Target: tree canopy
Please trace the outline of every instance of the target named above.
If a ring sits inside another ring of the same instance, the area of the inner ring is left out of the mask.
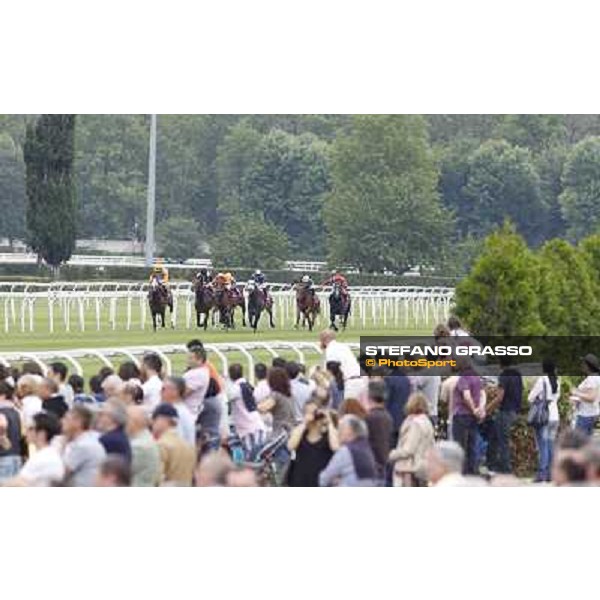
[[[455,311],[467,323],[469,328],[476,334],[496,335],[536,335],[545,333],[545,327],[540,317],[537,290],[539,271],[537,259],[522,237],[518,235],[512,225],[506,223],[502,229],[493,233],[486,238],[482,252],[475,262],[469,275],[459,282],[456,290]]]
[[[246,267],[260,267],[266,269],[278,269],[283,267],[284,263],[289,257],[289,241],[285,233],[276,226],[268,222],[258,215],[251,215],[247,217],[240,215],[236,215],[229,218],[224,224],[219,233],[210,239],[212,263],[219,269]]]
[[[401,272],[412,266],[430,263],[443,252],[451,219],[441,206],[437,189],[437,171],[427,140],[425,120],[417,116],[390,115],[385,117],[377,116],[356,116],[348,134],[338,139],[334,147],[332,162],[332,191],[326,201],[324,216],[329,236],[329,261],[338,265],[351,264],[368,271],[380,271],[385,269]]]
[[[464,266],[464,249],[473,248],[508,217],[533,248],[555,237],[576,241],[596,232],[600,223],[600,115],[159,115],[158,122],[156,208],[157,224],[172,218],[192,219],[203,239],[219,234],[234,215],[256,215],[286,234],[294,257],[349,262],[369,271],[401,270],[407,265],[443,264],[448,271],[457,272]],[[145,115],[79,115],[74,134],[74,161],[72,175],[78,201],[75,218],[79,237],[123,239],[140,236],[145,227],[149,117]],[[42,117],[33,115],[0,115],[0,237],[26,238],[26,207],[24,147],[26,127]]]

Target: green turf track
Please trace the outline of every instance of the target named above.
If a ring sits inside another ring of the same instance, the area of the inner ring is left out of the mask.
[[[210,326],[206,333],[193,327],[188,329],[181,313],[176,329],[166,328],[153,333],[149,316],[146,320],[145,329],[141,328],[139,308],[134,309],[130,331],[126,330],[126,306],[118,306],[114,330],[109,321],[108,308],[104,306],[101,316],[101,326],[98,332],[94,310],[86,311],[85,330],[81,331],[74,309],[70,321],[70,331],[66,331],[57,309],[55,313],[55,332],[50,334],[46,304],[36,304],[33,331],[29,331],[29,320],[25,320],[25,331],[22,330],[18,307],[16,321],[10,321],[10,329],[8,333],[4,330],[5,320],[4,307],[0,305],[0,351],[67,349],[94,347],[131,346],[183,343],[195,336],[207,342],[267,340],[315,340],[319,330],[327,326],[325,319],[320,317],[312,334],[304,329],[295,330],[292,314],[283,324],[276,313],[276,329],[268,328],[267,319],[263,316],[257,334],[241,326],[241,315],[237,314],[235,330],[226,331]],[[358,316],[351,320],[346,331],[340,334],[340,339],[357,342],[361,335],[426,334],[431,332],[436,323],[431,319],[427,326],[416,327],[413,321],[400,318],[396,325],[390,315],[386,328],[380,320],[373,320],[370,314],[364,326]]]
[[[118,307],[115,329],[109,322],[108,308],[104,308],[101,317],[101,328],[98,332],[94,310],[86,312],[85,331],[80,331],[74,310],[71,320],[71,331],[67,332],[57,310],[55,314],[55,333],[49,333],[47,305],[38,304],[34,314],[34,332],[29,331],[29,321],[25,322],[26,331],[22,332],[18,309],[16,322],[10,321],[10,332],[4,332],[5,315],[0,305],[0,356],[4,352],[61,350],[89,348],[143,347],[171,344],[183,344],[193,338],[199,338],[206,343],[265,341],[273,340],[292,341],[317,341],[319,331],[328,325],[322,316],[311,333],[307,330],[295,330],[292,315],[282,324],[276,314],[276,329],[268,328],[266,319],[262,320],[257,334],[241,326],[241,319],[238,315],[236,330],[225,331],[210,326],[207,332],[193,328],[185,329],[185,319],[181,315],[179,325],[175,329],[165,328],[153,333],[149,316],[146,321],[145,328],[141,328],[139,309],[134,310],[131,330],[126,330],[126,306]],[[429,334],[436,323],[431,319],[427,327],[415,327],[414,322],[398,319],[403,326],[394,326],[394,318],[388,318],[388,328],[368,317],[365,327],[356,314],[353,325],[351,321],[347,330],[339,333],[339,340],[358,342],[361,335],[410,335]],[[100,361],[84,359],[81,363],[86,376],[93,374],[101,365]],[[184,354],[173,356],[173,367],[176,372],[184,368]],[[270,362],[271,356],[266,352],[253,352],[254,359]],[[237,361],[244,362],[243,356],[236,353],[228,353],[229,362]],[[319,360],[318,356],[307,352],[305,361],[310,364]],[[296,357],[292,352],[282,352],[283,357]]]

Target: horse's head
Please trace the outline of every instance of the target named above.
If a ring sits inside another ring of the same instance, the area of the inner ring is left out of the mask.
[[[160,290],[159,285],[156,279],[157,278],[153,278],[150,284],[149,290],[148,292],[148,296],[151,302],[154,301],[158,300],[160,297]]]
[[[341,286],[339,283],[335,282],[333,285],[333,289],[332,292],[334,296],[334,297],[339,298],[341,294]]]

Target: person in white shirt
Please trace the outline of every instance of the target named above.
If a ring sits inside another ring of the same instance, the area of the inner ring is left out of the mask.
[[[580,430],[588,435],[592,434],[600,413],[600,362],[596,356],[592,354],[588,354],[582,358],[582,368],[586,377],[575,390],[572,390],[570,400],[574,404],[576,417],[575,424],[575,428]]]
[[[144,395],[143,404],[150,414],[161,402],[162,384],[161,374],[162,370],[162,361],[158,355],[154,353],[148,353],[143,356],[141,370],[143,382],[142,388]]]
[[[229,366],[229,379],[227,383],[227,395],[231,411],[231,420],[237,433],[244,443],[245,447],[250,450],[261,445],[266,438],[267,429],[262,417],[258,411],[252,388],[244,378],[242,365],[235,363]]]
[[[254,398],[257,404],[265,400],[269,396],[271,391],[268,384],[267,375],[268,370],[266,365],[263,363],[257,363],[254,369],[256,384],[254,391]]]
[[[359,362],[348,345],[337,341],[335,332],[328,329],[321,332],[319,338],[321,347],[324,351],[325,355],[325,365],[329,362],[338,362],[344,378],[344,399],[361,399],[365,392],[366,383],[362,380]]]
[[[450,316],[448,320],[448,324],[449,335],[453,337],[470,337],[470,333],[462,327],[460,320],[455,316]]]
[[[184,401],[194,418],[196,420],[202,411],[204,401],[210,382],[210,372],[206,361],[207,355],[201,340],[192,340],[187,345],[188,354],[187,357],[188,370],[183,375],[186,385],[186,393],[184,397]]]
[[[185,403],[183,399],[186,389],[186,383],[184,379],[180,377],[169,377],[164,380],[162,391],[162,401],[169,404],[173,405],[178,414],[177,425],[179,436],[192,446],[196,446],[196,426],[194,417]]]
[[[21,413],[24,427],[26,428],[31,426],[33,422],[33,417],[38,413],[42,411],[42,401],[39,395],[39,387],[42,382],[42,378],[38,376],[30,374],[25,374],[18,379],[16,393],[21,405]]]
[[[558,402],[560,395],[560,381],[556,374],[556,368],[553,362],[545,359],[542,364],[544,375],[536,380],[528,396],[528,402],[532,403],[538,398],[543,398],[548,403],[549,421],[545,426],[534,429],[538,451],[538,469],[535,482],[551,481],[551,467],[553,459],[554,444],[557,436],[559,425],[559,417]]]
[[[58,418],[54,415],[49,413],[39,412],[32,417],[32,421],[27,431],[28,442],[35,446],[36,451],[31,456],[22,468],[19,474],[12,482],[8,482],[8,485],[21,485],[46,487],[61,483],[65,475],[65,466],[58,450],[51,443],[54,438],[60,434],[61,428]]]

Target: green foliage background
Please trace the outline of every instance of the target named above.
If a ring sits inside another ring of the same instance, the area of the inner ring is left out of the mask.
[[[508,218],[533,249],[556,237],[576,242],[599,231],[600,216],[600,116],[592,115],[162,115],[158,116],[157,223],[176,218],[195,221],[199,240],[189,245],[188,253],[219,235],[233,216],[260,218],[287,236],[290,253],[297,259],[328,259],[337,264],[355,263],[366,272],[397,271],[414,265],[440,268],[444,274],[465,274],[482,240]],[[73,179],[78,201],[75,219],[79,237],[114,239],[141,238],[144,231],[149,119],[147,115],[78,115],[75,132]],[[12,241],[25,237],[25,170],[23,156],[26,127],[40,117],[33,115],[0,115],[0,236]]]

